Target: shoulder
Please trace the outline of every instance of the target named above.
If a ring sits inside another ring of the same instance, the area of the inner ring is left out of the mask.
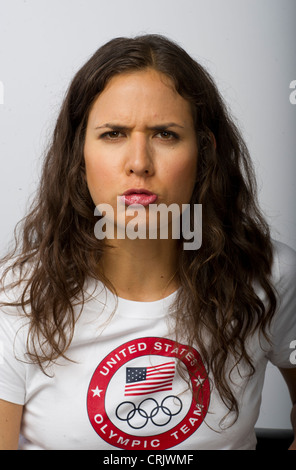
[[[295,340],[296,336],[296,252],[292,248],[285,244],[274,240],[273,280],[274,287],[276,291],[278,305],[275,315],[272,320],[271,325],[271,336],[272,346],[268,354],[269,360],[278,367],[286,368],[291,367],[290,357],[291,351],[291,342]]]
[[[19,305],[21,297],[24,291],[26,283],[25,276],[20,276],[19,272],[14,270],[11,266],[2,264],[0,268],[0,328],[1,336],[5,335],[7,337],[16,334],[20,329],[28,323],[28,318],[21,306]]]
[[[290,285],[295,288],[296,272],[296,251],[289,246],[284,243],[274,240],[273,241],[273,259],[272,274],[273,280],[275,287],[281,290]]]
[[[278,259],[279,262],[283,262],[288,264],[286,265],[294,265],[295,267],[296,259],[296,251],[292,248],[286,244],[277,240],[272,240],[272,242],[274,254]]]
[[[30,280],[35,268],[35,264],[36,264],[34,260],[25,261],[20,257],[14,256],[3,261],[2,259],[0,262],[0,305],[4,302],[14,303],[18,301],[25,290]]]

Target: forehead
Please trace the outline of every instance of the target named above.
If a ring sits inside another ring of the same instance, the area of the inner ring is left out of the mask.
[[[181,96],[176,90],[172,79],[165,75],[153,69],[145,69],[143,70],[120,74],[113,77],[93,103],[90,114],[90,119],[100,119],[101,117],[113,119],[117,117],[122,119],[130,117],[131,115],[139,117],[166,119],[179,116],[179,119],[192,120],[192,112],[190,103]]]

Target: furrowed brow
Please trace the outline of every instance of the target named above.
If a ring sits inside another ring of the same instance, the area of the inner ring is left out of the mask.
[[[162,124],[149,127],[147,128],[150,130],[159,130],[159,131],[168,129],[174,127],[181,128],[183,129],[184,127],[176,123],[172,122],[168,123],[164,123]]]
[[[150,130],[157,130],[159,131],[168,129],[174,127],[184,129],[184,126],[181,125],[174,122],[167,122],[169,123],[165,123],[153,126],[148,126],[147,129]],[[106,128],[114,130],[122,131],[123,130],[128,130],[132,129],[128,127],[120,124],[112,123],[106,123],[99,126],[96,126],[95,129],[99,129]]]
[[[129,128],[127,126],[119,125],[115,123],[106,123],[99,126],[96,126],[95,129],[99,129],[106,128],[114,130],[125,130]]]

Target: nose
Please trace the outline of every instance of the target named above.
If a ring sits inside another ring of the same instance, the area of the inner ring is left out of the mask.
[[[125,171],[129,175],[134,174],[138,176],[151,176],[154,172],[154,164],[153,159],[152,150],[149,144],[148,140],[145,135],[134,135],[130,140],[130,144],[128,147],[128,153],[126,157]]]

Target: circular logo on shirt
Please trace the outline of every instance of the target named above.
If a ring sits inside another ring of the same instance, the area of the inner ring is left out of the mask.
[[[165,450],[180,444],[194,433],[204,420],[208,409],[210,398],[210,387],[206,371],[199,354],[195,349],[168,339],[155,337],[145,337],[130,341],[118,347],[105,357],[95,370],[89,385],[87,397],[87,410],[90,421],[97,434],[109,444],[120,449],[135,450]]]

